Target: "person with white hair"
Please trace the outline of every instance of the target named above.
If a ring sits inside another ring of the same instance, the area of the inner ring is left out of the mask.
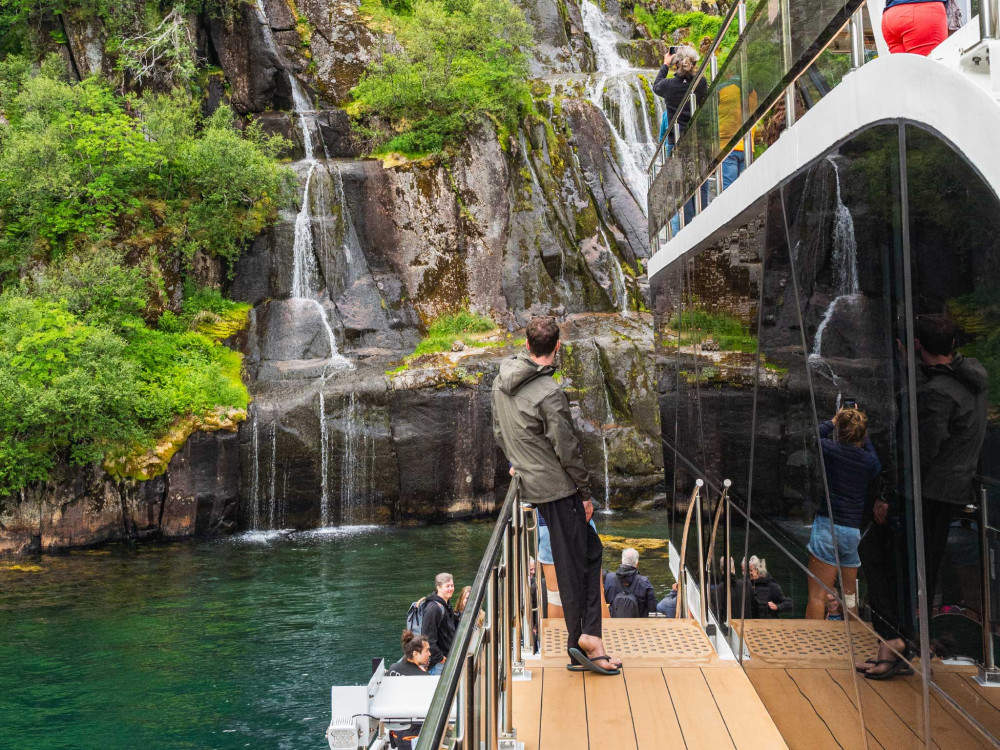
[[[638,573],[639,554],[634,548],[627,548],[622,551],[621,565],[615,573],[605,577],[604,588],[605,600],[608,604],[611,618],[625,618],[646,617],[651,613],[656,612],[658,602],[652,585],[647,577]]]

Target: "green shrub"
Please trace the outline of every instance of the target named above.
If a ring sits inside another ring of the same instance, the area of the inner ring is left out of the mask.
[[[488,333],[497,329],[496,323],[485,317],[477,315],[466,310],[462,310],[456,314],[442,316],[438,318],[431,324],[425,337],[417,346],[414,352],[415,356],[434,352],[449,351],[456,340],[460,340],[467,346],[489,346],[489,343],[477,340],[476,334]]]
[[[434,152],[460,143],[485,116],[504,126],[515,124],[522,101],[528,100],[526,51],[532,43],[532,31],[520,9],[507,0],[414,0],[404,3],[385,0],[383,5],[370,0],[364,7],[382,24],[390,25],[402,47],[400,54],[387,54],[369,68],[354,90],[351,110],[359,126],[372,137],[378,154],[394,151],[412,155]]]
[[[200,314],[244,320],[249,306],[224,300],[217,291],[192,289],[181,317],[168,312],[160,316],[158,329],[149,329],[139,316],[148,306],[148,283],[136,269],[123,268],[115,252],[96,251],[89,256],[71,257],[0,295],[0,498],[32,482],[46,481],[59,463],[85,463],[151,444],[176,418],[184,415],[204,416],[220,408],[246,409],[249,397],[240,377],[241,355],[217,343],[214,337],[191,329],[191,321]]]
[[[5,82],[20,74],[12,94],[4,93],[8,126],[0,144],[0,279],[18,271],[27,259],[53,260],[87,242],[156,235],[156,243],[190,254],[198,250],[233,261],[244,246],[277,216],[277,206],[288,196],[292,178],[274,159],[284,140],[263,135],[259,127],[250,126],[242,136],[234,126],[232,112],[224,107],[203,122],[189,96],[184,93],[146,97],[128,104],[97,78],[71,85],[45,69],[32,72],[7,61]]]

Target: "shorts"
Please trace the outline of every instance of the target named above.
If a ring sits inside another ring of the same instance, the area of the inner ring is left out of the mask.
[[[541,514],[538,514],[539,523],[538,532],[538,563],[551,565],[555,563],[552,556],[551,542],[548,528],[541,519]],[[592,518],[590,525],[596,532],[596,526]]]
[[[860,529],[852,527],[833,524],[828,516],[822,515],[816,515],[812,527],[811,537],[807,547],[808,551],[819,561],[834,567],[838,565],[837,556],[841,567],[860,567],[861,563],[858,551],[861,535]]]

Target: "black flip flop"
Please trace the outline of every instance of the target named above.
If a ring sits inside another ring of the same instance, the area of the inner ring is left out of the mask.
[[[576,672],[580,672],[587,671],[587,667],[575,663],[571,663],[566,665],[566,669],[570,671]]]
[[[856,672],[863,674],[867,674],[867,669],[863,667],[856,666]],[[875,659],[868,659],[863,663],[866,664],[875,665],[878,661]]]
[[[569,652],[571,657],[579,661],[585,670],[598,674],[612,676],[620,674],[620,668],[607,669],[596,664],[597,661],[606,661],[611,663],[610,656],[600,656],[589,658],[579,649],[570,647]]]
[[[901,657],[890,660],[876,660],[875,664],[891,664],[892,666],[884,672],[880,673],[876,673],[866,672],[864,675],[866,679],[873,680],[884,680],[899,676],[908,676],[913,674],[913,671]]]

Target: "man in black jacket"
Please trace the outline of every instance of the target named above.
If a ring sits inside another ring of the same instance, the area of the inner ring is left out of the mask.
[[[914,350],[920,359],[922,379],[917,388],[917,408],[928,607],[933,607],[938,575],[952,521],[962,507],[976,502],[974,482],[987,427],[988,401],[988,372],[977,360],[955,353],[958,329],[947,315],[923,315],[916,318]]]
[[[432,675],[440,675],[452,645],[456,630],[457,618],[450,604],[450,600],[455,590],[453,575],[447,573],[439,573],[435,579],[436,592],[426,598],[422,607],[421,634],[427,638],[431,651],[431,655],[427,672]]]
[[[657,610],[657,599],[652,585],[647,577],[640,574],[637,569],[639,557],[638,552],[632,548],[623,549],[620,567],[616,572],[605,577],[604,588],[605,600],[609,606],[611,617],[646,617]],[[620,595],[635,597],[634,605],[629,599],[616,599]]]

